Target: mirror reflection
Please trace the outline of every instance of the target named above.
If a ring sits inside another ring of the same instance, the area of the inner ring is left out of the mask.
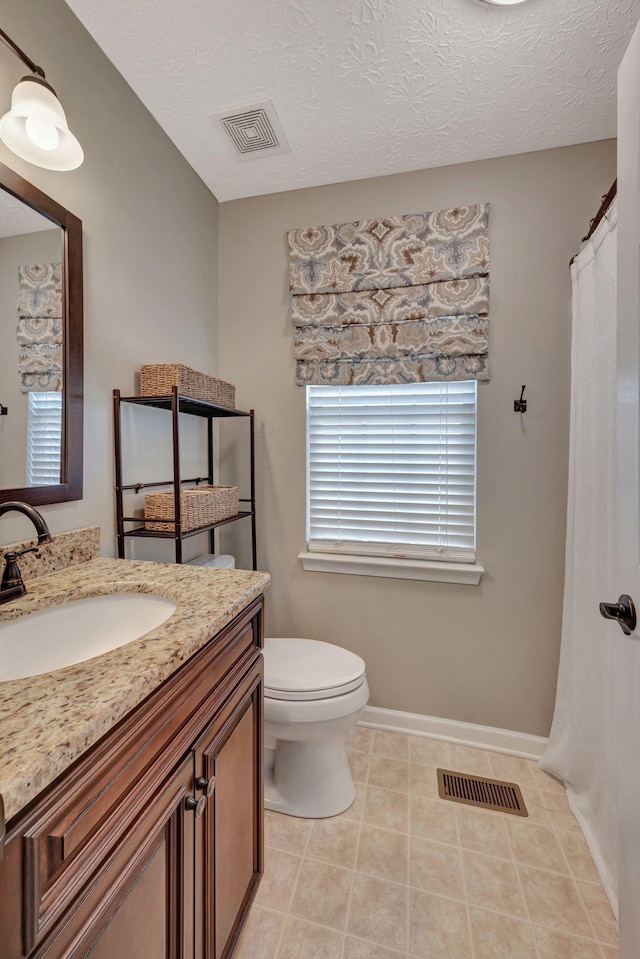
[[[62,481],[64,378],[64,310],[62,270],[64,231],[50,220],[0,187],[0,489],[57,485]]]

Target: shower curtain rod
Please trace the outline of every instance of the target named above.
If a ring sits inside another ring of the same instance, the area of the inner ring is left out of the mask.
[[[616,196],[617,192],[617,178],[613,183],[608,192],[603,196],[600,208],[591,222],[587,236],[583,238],[583,242],[591,238],[597,227],[608,211]]]
[[[601,204],[595,216],[591,221],[587,235],[582,238],[582,243],[586,242],[591,238],[598,226],[609,210],[617,194],[617,177],[609,190],[602,198]],[[578,254],[575,254],[570,261],[570,266],[572,265]]]

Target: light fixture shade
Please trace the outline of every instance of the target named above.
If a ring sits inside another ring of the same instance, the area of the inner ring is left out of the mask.
[[[520,4],[527,1],[525,0],[482,0],[480,1],[492,5],[504,6],[508,6]]]
[[[29,76],[22,79],[15,88],[12,95],[11,110],[0,119],[0,138],[10,150],[23,159],[42,168],[59,171],[71,170],[80,166],[84,158],[83,150],[75,136],[70,132],[64,111],[52,88],[39,77]]]

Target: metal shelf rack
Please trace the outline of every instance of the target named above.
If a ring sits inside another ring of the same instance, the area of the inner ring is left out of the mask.
[[[252,553],[253,569],[257,568],[255,496],[255,431],[254,410],[246,411],[231,409],[180,395],[175,386],[171,394],[160,396],[122,396],[120,390],[113,390],[114,413],[115,482],[118,552],[120,559],[126,556],[126,541],[129,537],[171,539],[175,542],[175,563],[183,563],[182,543],[184,539],[205,532],[210,533],[210,552],[215,553],[215,531],[218,527],[246,518],[251,518]],[[239,499],[247,508],[224,520],[185,532],[181,528],[181,505],[180,490],[183,485],[214,484],[214,446],[213,423],[215,419],[234,417],[246,418],[249,422],[250,434],[250,498]],[[140,405],[170,411],[172,418],[173,478],[166,481],[122,485],[122,435],[121,408],[123,403]],[[139,517],[124,516],[124,492],[131,491],[138,493],[144,489],[173,485],[175,508],[175,521],[167,521],[167,531],[146,530]],[[180,413],[207,418],[207,476],[182,479],[180,473],[179,436]],[[126,528],[132,523],[137,525],[132,528]]]

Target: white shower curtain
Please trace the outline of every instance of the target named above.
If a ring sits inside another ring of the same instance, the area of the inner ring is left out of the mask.
[[[615,440],[616,378],[616,209],[615,203],[572,264],[573,306],[570,451],[563,626],[556,706],[549,743],[541,764],[544,769],[566,782],[569,803],[581,825],[611,904],[617,916],[617,833],[615,775],[614,679],[618,644],[616,635],[599,614],[598,601],[617,596],[615,576],[616,474]]]

